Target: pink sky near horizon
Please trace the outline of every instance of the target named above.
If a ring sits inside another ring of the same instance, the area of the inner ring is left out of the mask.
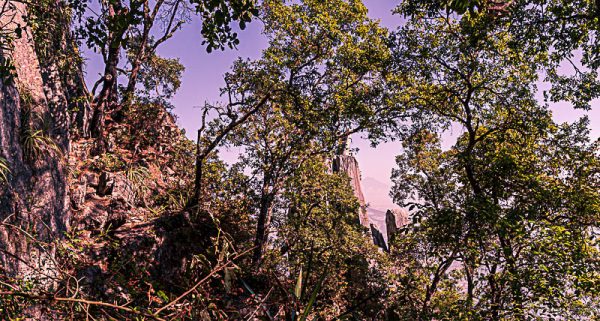
[[[179,125],[185,129],[191,139],[195,139],[194,134],[199,125],[199,110],[196,106],[202,106],[206,102],[220,102],[219,89],[223,84],[223,75],[238,57],[254,59],[260,57],[261,52],[268,44],[261,32],[262,25],[257,21],[249,24],[246,30],[239,32],[240,44],[236,50],[219,51],[208,54],[205,47],[201,45],[200,24],[197,18],[157,50],[162,57],[178,58],[186,68],[180,89],[172,100]],[[391,187],[390,175],[395,163],[395,156],[401,153],[401,142],[382,143],[376,148],[371,148],[369,142],[359,137],[354,137],[353,146],[359,148],[359,152],[355,155],[360,165],[363,180],[365,180],[364,193],[375,209],[385,210],[393,205],[388,195],[380,195],[384,190],[383,186]],[[590,117],[593,139],[600,137],[600,107],[595,107],[589,112],[575,110],[566,103],[552,105],[555,120],[559,122],[573,122],[586,113]],[[391,11],[400,2],[385,0],[364,0],[371,18],[380,19],[384,26],[393,29],[401,23],[401,17],[392,15]],[[91,85],[98,79],[102,69],[99,56],[87,50],[84,55],[88,59],[87,72],[87,80]],[[447,136],[450,138],[460,134],[460,128],[453,128],[453,132]],[[541,84],[538,99],[542,97],[541,91],[546,87]],[[230,151],[226,154],[235,155],[235,151]],[[447,138],[446,147],[451,144]],[[600,104],[596,99],[594,106]]]

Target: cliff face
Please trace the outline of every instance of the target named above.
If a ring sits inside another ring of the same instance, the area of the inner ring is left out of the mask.
[[[374,244],[380,248],[386,251],[388,250],[388,248],[385,240],[383,235],[379,229],[373,224],[371,224],[370,227],[372,239]]]
[[[408,212],[403,209],[392,209],[387,211],[385,217],[386,229],[388,244],[393,240],[395,234],[397,234],[400,229],[404,226],[408,224]]]
[[[0,61],[14,66],[13,75],[0,73],[0,166],[0,260],[0,281],[16,278],[32,281],[34,286],[47,289],[64,279],[64,275],[85,275],[82,286],[113,284],[103,273],[123,253],[140,258],[137,262],[159,266],[165,265],[174,270],[173,275],[180,275],[178,268],[191,254],[180,245],[187,242],[203,249],[209,246],[193,238],[199,230],[187,225],[187,221],[172,223],[170,219],[154,220],[150,218],[167,209],[156,207],[156,212],[149,211],[157,201],[184,207],[183,194],[172,202],[165,200],[171,191],[183,191],[189,186],[194,145],[175,124],[175,119],[161,106],[147,105],[133,106],[126,125],[114,124],[106,138],[115,152],[92,158],[93,140],[87,139],[90,105],[75,47],[70,38],[69,15],[62,12],[61,1],[56,2],[57,6],[46,11],[57,24],[44,26],[47,30],[31,30],[25,21],[32,17],[39,19],[36,11],[15,0],[0,0]],[[67,255],[56,255],[70,243],[64,239],[65,231],[75,235],[80,243],[76,260]],[[107,232],[122,245],[115,254],[113,241],[106,241]],[[2,171],[5,163],[8,168],[7,172]],[[164,270],[156,273],[164,277]]]
[[[402,227],[408,223],[408,212],[403,209],[388,209],[385,213],[372,209],[368,210],[372,213],[381,213],[381,221],[378,223],[384,226],[378,226],[377,222],[370,222],[369,215],[367,209],[367,203],[361,187],[361,176],[358,162],[354,156],[350,155],[347,148],[348,141],[341,148],[342,152],[336,156],[333,162],[333,171],[345,173],[349,176],[351,185],[355,196],[358,200],[360,205],[359,220],[361,224],[370,230],[374,244],[385,250],[389,250],[389,245],[395,235]]]
[[[353,189],[355,195],[359,202],[360,206],[359,219],[361,224],[369,229],[371,225],[367,214],[365,197],[362,191],[361,184],[361,178],[359,166],[357,161],[354,156],[345,153],[341,155],[337,155],[333,162],[333,171],[346,173],[350,179],[350,183]]]
[[[52,241],[58,238],[67,228],[69,221],[68,197],[65,170],[65,156],[68,152],[68,133],[62,129],[69,125],[64,123],[67,109],[66,100],[57,98],[60,88],[54,88],[44,81],[35,47],[31,30],[27,28],[24,19],[27,15],[27,6],[20,2],[6,0],[0,2],[0,7],[5,8],[0,14],[0,21],[5,32],[15,34],[18,27],[22,28],[21,37],[17,37],[0,50],[1,59],[11,61],[15,68],[14,76],[0,79],[0,157],[6,160],[9,170],[7,180],[0,183],[0,265],[6,274],[22,276],[37,274],[51,281],[54,273],[54,252]],[[52,104],[47,98],[51,95]]]

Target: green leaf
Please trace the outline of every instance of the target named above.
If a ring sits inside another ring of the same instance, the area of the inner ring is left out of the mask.
[[[300,271],[297,280],[294,295],[295,293],[296,298],[300,300],[302,285],[302,268],[301,266]]]
[[[312,292],[309,300],[300,319],[300,321],[306,321],[314,304],[323,284],[324,281],[328,273],[327,269],[321,276],[317,284],[313,290]]]
[[[162,300],[164,301],[162,302],[169,302],[169,299],[167,295],[161,290],[160,289],[157,293],[157,296]]]

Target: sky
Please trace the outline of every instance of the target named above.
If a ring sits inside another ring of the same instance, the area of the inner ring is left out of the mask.
[[[240,41],[237,49],[207,53],[200,34],[200,22],[196,18],[191,24],[187,25],[159,48],[159,55],[169,58],[179,58],[186,69],[183,75],[182,84],[179,90],[172,100],[178,120],[178,124],[185,129],[189,138],[195,139],[195,134],[200,122],[200,112],[198,107],[208,102],[220,101],[219,90],[223,85],[223,75],[227,72],[234,61],[239,58],[260,58],[261,50],[267,47],[267,41],[261,33],[262,24],[256,21],[248,25],[247,29],[238,32]],[[394,206],[388,195],[389,188],[392,184],[390,179],[391,171],[395,164],[395,156],[401,153],[401,142],[382,143],[375,148],[370,147],[370,143],[359,136],[353,138],[353,147],[360,149],[355,155],[359,163],[362,174],[364,194],[372,207],[383,211]],[[401,18],[392,14],[392,9],[401,1],[397,0],[364,0],[371,18],[380,19],[383,25],[393,30],[401,23]],[[568,103],[560,103],[551,106],[556,122],[573,122],[586,113],[572,109]],[[102,69],[100,56],[84,49],[84,55],[87,60],[87,81],[90,86],[98,79]],[[600,106],[587,113],[590,118],[593,138],[600,137]],[[447,148],[453,138],[460,134],[460,128],[455,128],[445,138]],[[542,99],[542,90],[547,89],[547,85],[541,83],[538,99]],[[225,158],[232,158],[236,150],[225,152]],[[593,105],[600,105],[600,101],[595,101]]]

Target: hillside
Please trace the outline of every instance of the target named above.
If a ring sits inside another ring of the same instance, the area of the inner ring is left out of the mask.
[[[398,22],[388,29],[361,0],[109,0],[0,0],[0,320],[288,320],[480,321],[563,320],[586,321],[600,319],[600,139],[593,136],[599,96],[599,2],[553,0],[549,1],[402,0],[395,5]],[[201,57],[218,67],[218,50],[236,56],[238,45],[265,40],[264,48],[254,58],[238,57],[217,80],[202,72],[190,78],[185,72],[189,60],[178,59],[198,43],[208,52]],[[397,148],[389,185],[362,175],[363,164],[383,164],[383,158],[358,162],[350,137],[363,137],[373,147]],[[202,98],[206,82],[223,83],[216,100],[197,106],[194,116],[183,115],[198,131],[186,134],[175,115],[181,83],[192,79]],[[558,122],[553,103],[584,118],[564,123]],[[261,40],[242,32],[249,26],[260,29]],[[172,43],[181,53],[162,50]],[[94,67],[86,54],[99,55]]]

